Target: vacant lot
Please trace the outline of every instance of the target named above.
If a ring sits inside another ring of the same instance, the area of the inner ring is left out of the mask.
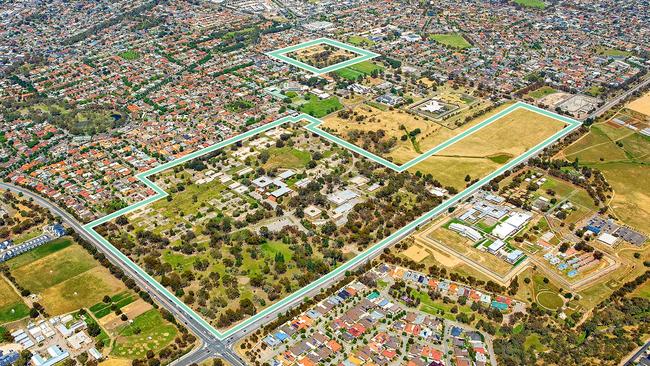
[[[540,88],[530,92],[527,95],[535,100],[540,99],[549,95],[553,94],[557,92],[557,90],[551,87],[547,86],[544,86]]]
[[[409,170],[430,173],[444,185],[449,185],[459,189],[464,188],[467,183],[466,177],[470,176],[471,180],[483,177],[495,170],[512,159],[522,154],[562,129],[566,125],[559,121],[528,110],[518,109],[468,136],[419,163]]]
[[[418,129],[422,132],[415,137],[420,149],[428,149],[430,145],[428,141],[428,137],[433,137],[442,127],[434,122],[426,121],[422,117],[416,116],[401,110],[383,110],[367,105],[359,105],[352,110],[353,116],[347,119],[342,118],[337,114],[333,114],[325,118],[321,128],[331,130],[332,133],[346,140],[350,131],[358,131],[371,132],[382,130],[385,132],[385,140],[393,138],[397,139],[396,146],[389,156],[401,163],[408,161],[419,154],[410,140],[402,140],[401,137],[406,133],[402,126],[408,131],[413,131]],[[401,159],[402,155],[407,158]]]
[[[360,55],[353,52],[333,46],[325,44],[318,44],[316,45],[297,50],[286,54],[286,56],[316,68],[322,69],[354,58]]]
[[[273,170],[277,168],[304,168],[311,159],[311,154],[308,152],[289,147],[283,147],[281,148],[273,148],[269,149],[270,158],[264,165],[265,170]]]
[[[450,48],[457,49],[465,49],[471,47],[471,45],[462,35],[458,34],[431,34],[430,38],[443,45]]]

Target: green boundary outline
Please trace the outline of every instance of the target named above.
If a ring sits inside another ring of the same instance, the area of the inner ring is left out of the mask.
[[[218,338],[222,340],[241,330],[287,303],[297,300],[310,291],[366,259],[393,241],[401,238],[471,194],[505,171],[523,162],[580,126],[580,122],[522,102],[517,102],[503,111],[475,126],[481,127],[467,130],[455,137],[446,141],[407,163],[399,166],[317,128],[323,121],[305,114],[284,117],[265,125],[253,129],[241,134],[136,175],[136,177],[157,193],[151,197],[89,223],[83,226],[85,230],[109,250],[187,313],[198,321]],[[149,179],[150,176],[211,152],[238,142],[286,123],[294,123],[306,120],[310,123],[305,128],[350,150],[396,171],[402,172],[430,156],[497,120],[507,114],[519,108],[527,109],[566,123],[567,126],[531,149],[479,180],[471,186],[453,196],[423,215],[372,246],[327,274],[257,313],[251,317],[223,332],[217,330],[125,255],[94,230],[95,227],[167,196],[168,194]]]
[[[269,56],[318,75],[335,71],[360,62],[372,59],[381,55],[367,50],[366,50],[341,42],[327,38],[320,38],[305,42],[266,53]],[[360,56],[323,68],[317,68],[287,56],[285,55],[288,53],[307,48],[319,44],[325,44],[333,46],[358,54]]]

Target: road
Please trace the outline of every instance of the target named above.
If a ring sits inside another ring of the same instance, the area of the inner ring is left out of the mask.
[[[594,119],[605,113],[607,111],[638,90],[650,85],[650,75],[645,80],[641,81],[641,82],[631,89],[626,91],[620,95],[610,101],[606,102],[603,106],[599,108],[591,114],[590,114],[588,118],[592,118]]]
[[[122,269],[129,277],[133,278],[140,288],[145,291],[160,305],[172,313],[177,320],[183,324],[201,340],[201,346],[172,363],[179,366],[200,362],[210,358],[221,358],[227,361],[232,366],[245,366],[246,364],[230,347],[230,345],[223,342],[216,338],[212,332],[178,306],[170,299],[160,292],[145,279],[105,248],[103,244],[95,239],[85,230],[82,224],[64,210],[55,204],[33,192],[24,188],[9,184],[0,182],[0,188],[22,194],[33,199],[35,203],[47,208],[60,218],[83,238],[93,245],[109,259],[112,263]]]

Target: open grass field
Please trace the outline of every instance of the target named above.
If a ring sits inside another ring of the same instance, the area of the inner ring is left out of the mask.
[[[123,283],[112,275],[106,268],[100,266],[98,262],[80,246],[76,244],[68,237],[64,237],[51,242],[13,259],[7,263],[13,275],[20,284],[34,293],[39,294],[41,298],[39,301],[51,315],[58,315],[77,310],[82,307],[88,307],[100,301],[104,295],[114,295],[126,289]]]
[[[450,48],[457,49],[463,49],[470,48],[471,44],[460,34],[431,34],[430,38],[443,45]]]
[[[29,315],[29,309],[25,303],[24,303],[19,295],[3,277],[0,277],[0,294],[3,294],[0,297],[0,324],[6,323],[21,319]]]
[[[352,45],[355,46],[361,47],[366,46],[366,47],[374,45],[374,42],[366,37],[362,36],[353,35],[353,36],[348,37],[347,42]]]
[[[468,174],[472,178],[480,178],[495,170],[513,158],[522,154],[563,128],[564,123],[527,110],[517,110],[485,127],[409,169],[414,172],[430,173],[444,185],[449,185],[462,189],[466,183],[465,178]]]
[[[177,333],[175,326],[163,319],[158,310],[152,309],[136,317],[131,324],[126,324],[118,330],[118,335],[113,349],[111,355],[121,358],[133,359],[144,357],[149,349],[156,352],[165,347],[173,341]]]
[[[89,270],[99,264],[80,246],[70,246],[64,249],[46,256],[27,265],[14,269],[12,273],[19,284],[28,289],[34,293],[39,293],[43,290],[67,280]]]
[[[626,128],[613,126],[606,124],[599,124],[591,127],[590,132],[582,138],[565,149],[560,155],[569,160],[578,159],[581,163],[599,169],[603,174],[614,190],[614,195],[609,205],[613,214],[624,222],[640,230],[647,232],[647,223],[650,218],[650,193],[647,189],[647,182],[650,178],[650,139]]]
[[[343,106],[340,102],[337,97],[333,96],[322,100],[317,97],[317,96],[309,94],[309,101],[305,103],[300,106],[300,111],[307,114],[317,118],[320,118],[343,108]]]
[[[99,302],[106,295],[113,295],[127,290],[123,283],[112,275],[107,269],[99,266],[46,289],[41,292],[41,303],[51,315],[58,315],[67,313],[78,309],[82,307],[88,307]]]
[[[615,49],[615,48],[606,47],[602,46],[597,48],[597,52],[602,55],[606,56],[617,57],[627,57],[632,55],[632,53],[624,50]]]
[[[269,148],[270,159],[263,165],[266,170],[273,170],[280,167],[293,169],[300,168],[304,168],[311,159],[311,155],[308,151],[304,151],[289,147],[284,147],[280,148]]]
[[[337,74],[342,77],[349,80],[357,80],[361,76],[371,75],[375,71],[380,71],[384,68],[371,61],[363,61],[358,63],[342,69],[336,71]]]
[[[543,1],[539,0],[514,0],[515,3],[520,5],[524,7],[530,8],[543,9],[547,6],[546,5]]]
[[[557,293],[550,291],[544,291],[538,293],[536,299],[539,304],[545,308],[551,310],[556,310],[563,305],[563,300]]]
[[[553,94],[557,92],[557,90],[551,87],[547,86],[544,86],[540,88],[530,92],[526,95],[536,100],[547,96]]]
[[[468,157],[487,157],[499,154],[507,154],[518,156],[565,127],[565,123],[526,109],[518,109],[505,116],[440,152],[440,155],[452,155]]]
[[[452,186],[458,189],[464,188],[466,184],[465,179],[466,175],[470,175],[471,179],[485,176],[498,168],[502,165],[487,158],[451,157],[437,156],[435,155],[428,158],[408,170],[414,173],[418,171],[425,174],[430,173],[445,186]]]
[[[129,51],[125,51],[119,54],[119,58],[120,57],[126,60],[135,60],[140,58],[142,56],[137,51],[131,50],[127,50]]]
[[[642,114],[646,116],[650,116],[650,91],[639,98],[631,102],[626,107],[631,110]]]

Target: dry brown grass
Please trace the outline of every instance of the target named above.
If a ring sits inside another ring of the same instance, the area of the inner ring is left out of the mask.
[[[96,267],[92,269],[49,288],[43,291],[40,302],[51,316],[65,314],[83,307],[87,307],[92,305],[101,301],[105,295],[114,295],[127,289],[122,282],[116,278],[106,269],[102,267]]]
[[[628,104],[627,108],[635,112],[640,113],[646,116],[650,116],[650,92],[637,99]]]
[[[141,299],[138,299],[132,303],[127,305],[121,309],[123,313],[127,315],[128,319],[133,319],[151,309],[152,307],[150,304]],[[99,319],[99,323],[106,329],[111,330],[116,328],[125,322],[120,319],[120,317],[113,312],[103,318]]]
[[[426,250],[422,247],[418,245],[413,245],[409,247],[409,248],[402,252],[402,254],[417,263],[421,262],[422,261],[429,255]]]
[[[565,127],[565,123],[526,109],[518,109],[505,116],[440,152],[441,155],[453,155],[475,157],[486,157],[499,154],[509,154],[515,156],[520,155]]]
[[[431,173],[434,178],[446,186],[452,186],[458,189],[464,188],[466,184],[465,180],[465,176],[469,174],[472,179],[482,177],[497,169],[502,165],[485,158],[445,157],[441,156],[433,156],[428,158],[408,170],[414,173],[419,171],[425,174]]]

